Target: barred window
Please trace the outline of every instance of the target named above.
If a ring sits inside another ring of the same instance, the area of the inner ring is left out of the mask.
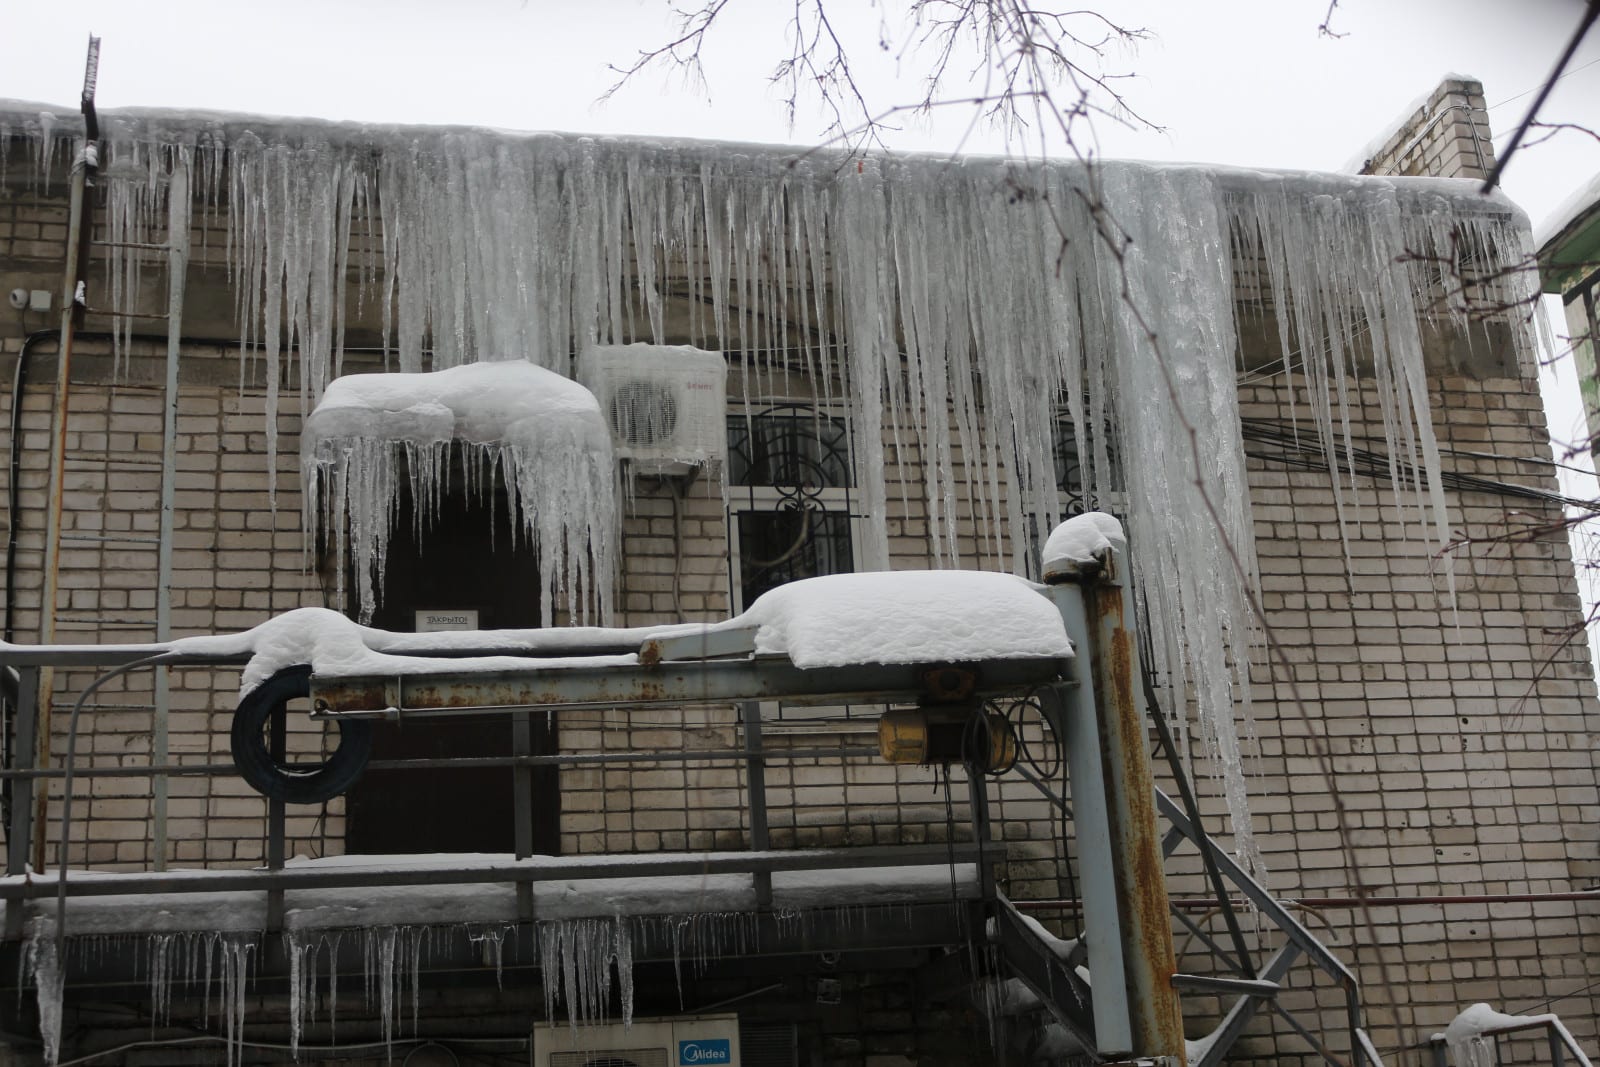
[[[767,590],[797,579],[855,570],[854,487],[847,420],[808,404],[784,403],[728,418],[728,466],[733,584],[741,611]]]

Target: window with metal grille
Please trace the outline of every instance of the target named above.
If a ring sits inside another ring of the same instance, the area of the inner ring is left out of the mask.
[[[781,403],[728,418],[728,475],[732,585],[740,611],[769,589],[802,578],[855,570],[855,523],[861,518],[853,513],[853,478],[847,420],[808,404]]]

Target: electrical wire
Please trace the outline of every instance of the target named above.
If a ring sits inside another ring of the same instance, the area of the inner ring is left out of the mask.
[[[1600,980],[1596,980],[1578,989],[1517,1008],[1507,1013],[1518,1015],[1525,1014],[1535,1009],[1544,1008],[1564,1000],[1580,996],[1600,987]]]
[[[1321,444],[1281,423],[1248,419],[1241,421],[1241,430],[1246,444],[1245,453],[1254,458],[1273,461],[1294,469],[1327,471],[1331,464]],[[1600,501],[1582,499],[1534,487],[1442,469],[1439,482],[1446,488],[1531,500],[1600,515]],[[1391,455],[1338,442],[1335,446],[1334,461],[1341,472],[1386,481],[1392,479]],[[1394,459],[1395,466],[1421,483],[1421,472],[1406,459]],[[1518,460],[1523,458],[1468,452],[1479,457]],[[1252,444],[1270,448],[1250,448]]]
[[[1487,107],[1486,111],[1492,111],[1538,92],[1543,87],[1542,83]],[[1561,76],[1553,80],[1552,84],[1600,64],[1600,57],[1580,66],[1564,72]]]

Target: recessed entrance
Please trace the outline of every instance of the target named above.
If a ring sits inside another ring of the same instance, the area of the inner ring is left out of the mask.
[[[446,494],[431,524],[418,534],[410,498],[401,501],[373,625],[393,631],[415,630],[419,611],[475,616],[479,629],[539,627],[538,558],[524,538],[514,538],[504,491],[472,499],[458,488]],[[346,851],[358,854],[517,852],[514,811],[519,778],[512,767],[460,767],[393,770],[369,769],[347,795]],[[372,760],[508,756],[516,753],[514,715],[495,712],[487,715],[376,723]],[[559,784],[555,767],[535,767],[520,776],[532,804],[532,852],[549,855],[559,852]],[[529,755],[552,754],[558,750],[555,716],[533,711],[527,715]]]

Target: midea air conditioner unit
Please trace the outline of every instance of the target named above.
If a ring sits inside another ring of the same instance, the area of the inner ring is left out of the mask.
[[[741,1063],[737,1014],[634,1021],[629,1028],[620,1023],[574,1027],[564,1022],[538,1026],[532,1034],[535,1067],[737,1067]]]
[[[686,346],[634,344],[590,347],[579,360],[579,381],[594,393],[611,427],[615,452],[638,474],[682,474],[720,465],[726,455],[726,364],[722,354]]]

